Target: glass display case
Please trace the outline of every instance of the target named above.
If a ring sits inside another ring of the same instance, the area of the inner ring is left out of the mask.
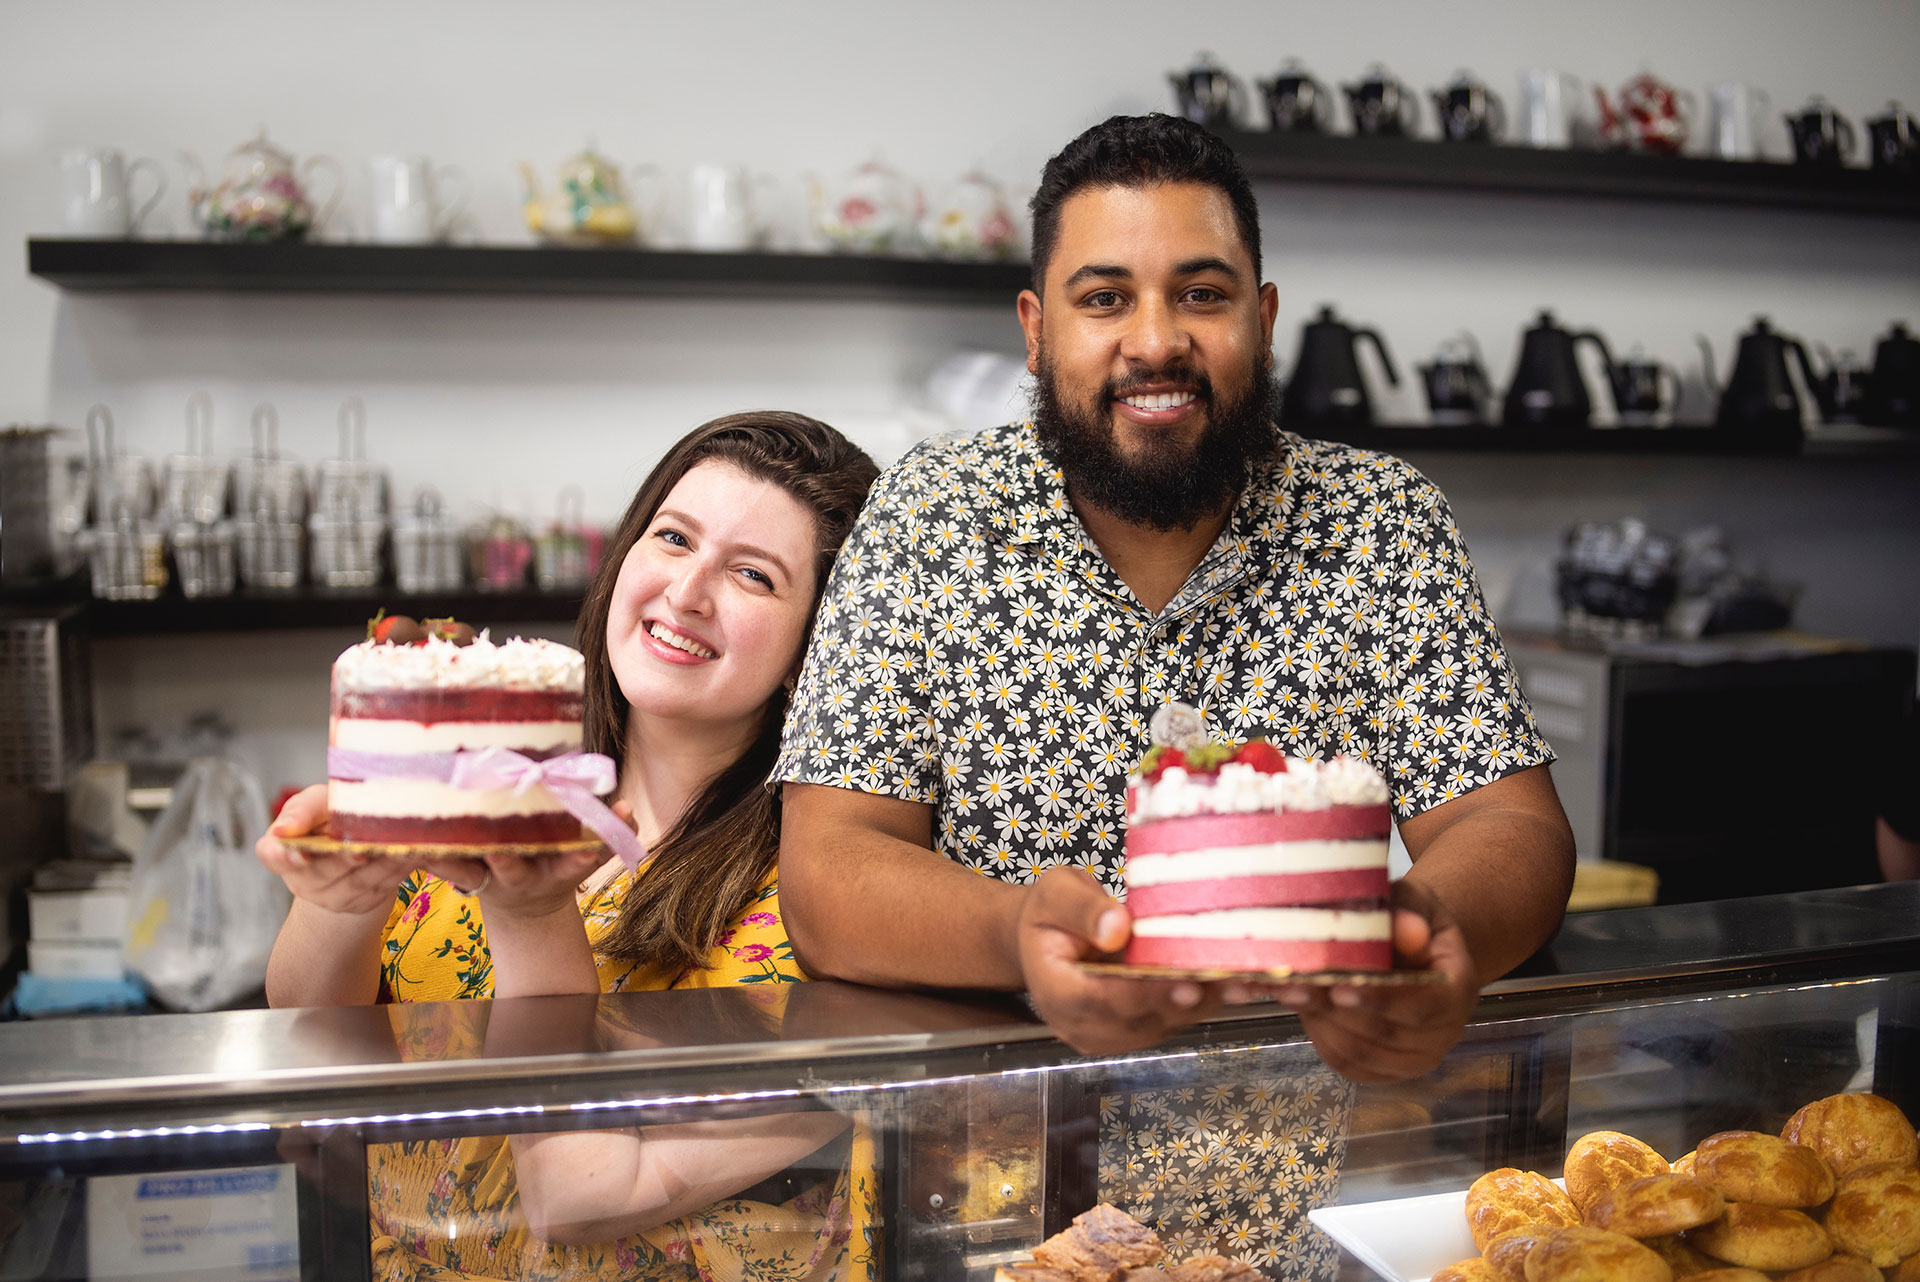
[[[695,1259],[719,1277],[859,1277],[987,1280],[1099,1201],[1114,1204],[1156,1229],[1172,1260],[1213,1251],[1250,1260],[1266,1277],[1416,1277],[1414,1252],[1446,1250],[1423,1219],[1492,1167],[1518,1166],[1557,1176],[1569,1142],[1592,1129],[1626,1130],[1672,1159],[1724,1128],[1775,1130],[1803,1103],[1838,1091],[1872,1089],[1920,1117],[1920,886],[1906,884],[1581,915],[1521,971],[1489,988],[1464,1038],[1438,1070],[1413,1082],[1353,1088],[1323,1068],[1295,1019],[1272,1005],[1230,1009],[1145,1052],[1076,1056],[1013,999],[896,993],[828,983],[466,1003],[63,1020],[0,1026],[0,1279],[339,1279],[446,1275],[418,1263],[457,1261],[473,1277],[691,1277]],[[1362,1208],[1386,1209],[1403,1256],[1384,1255]],[[605,1192],[652,1188],[641,1212]]]

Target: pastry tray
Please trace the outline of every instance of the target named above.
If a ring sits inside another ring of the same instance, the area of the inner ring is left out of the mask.
[[[1465,1220],[1466,1188],[1435,1194],[1310,1209],[1307,1218],[1346,1251],[1388,1282],[1427,1282],[1431,1275],[1450,1263],[1480,1255]],[[1565,1180],[1553,1181],[1563,1187]]]
[[[571,854],[605,848],[605,843],[596,838],[546,843],[461,844],[399,843],[344,841],[323,835],[277,837],[284,846],[307,855],[333,856],[338,855],[417,859],[482,858],[495,855],[532,857]]]
[[[1249,982],[1275,984],[1299,984],[1311,986],[1399,986],[1446,982],[1446,976],[1440,972],[1428,970],[1328,970],[1295,972],[1284,969],[1195,968],[1110,962],[1080,961],[1075,964],[1084,972],[1100,976],[1164,980]]]

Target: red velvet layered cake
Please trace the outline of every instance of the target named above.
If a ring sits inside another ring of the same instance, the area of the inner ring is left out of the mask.
[[[329,757],[331,836],[343,841],[448,845],[542,844],[581,838],[581,822],[539,777],[543,765],[581,752],[584,660],[576,650],[547,640],[514,638],[497,645],[461,626],[423,628],[402,619],[403,630],[357,644],[340,655],[332,669]]]
[[[1391,819],[1386,784],[1372,767],[1357,758],[1337,757],[1324,762],[1287,758],[1262,739],[1240,745],[1153,749],[1129,782],[1125,877],[1133,932],[1125,960],[1134,964],[1245,970],[1381,970],[1392,965],[1387,859]]]

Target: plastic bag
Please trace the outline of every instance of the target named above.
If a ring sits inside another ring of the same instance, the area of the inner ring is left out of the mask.
[[[256,860],[251,844],[269,823],[261,788],[248,771],[224,757],[195,758],[174,784],[171,803],[154,825],[134,861],[124,961],[160,1002],[176,1010],[214,1010],[257,992],[264,984],[268,956],[292,900],[283,883]]]

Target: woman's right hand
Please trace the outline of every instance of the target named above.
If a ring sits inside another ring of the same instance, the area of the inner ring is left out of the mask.
[[[263,865],[282,879],[295,897],[327,912],[357,915],[391,911],[401,880],[412,870],[412,860],[354,854],[307,854],[285,845],[279,838],[325,834],[329,818],[328,785],[319,784],[307,787],[289,799],[254,849]]]

